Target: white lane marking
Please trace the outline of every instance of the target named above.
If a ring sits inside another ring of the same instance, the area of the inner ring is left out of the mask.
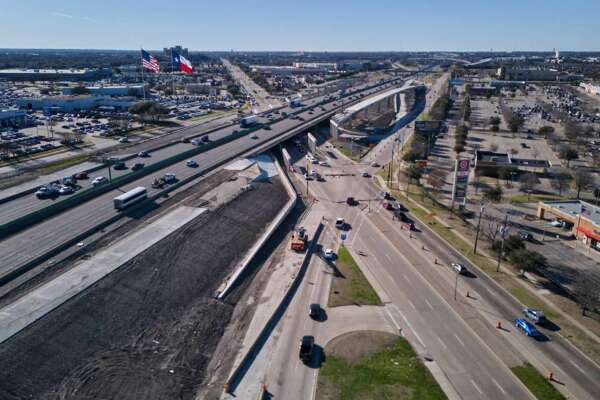
[[[482,391],[473,380],[474,379],[470,379],[470,381],[475,388],[476,388],[479,393],[483,395],[483,392]]]
[[[392,321],[396,329],[400,330],[400,326],[399,325],[387,307],[386,308],[386,312]]]
[[[463,346],[465,346],[463,341],[462,341],[458,335],[454,334],[455,337],[459,343]]]
[[[402,275],[405,280],[410,284],[411,282],[407,275],[404,274]]]
[[[416,308],[414,304],[413,304],[411,300],[407,299],[408,302],[412,308],[416,311]]]
[[[506,392],[500,384],[493,378],[491,378],[492,380],[504,395],[506,395]]]
[[[398,310],[401,316],[404,320],[407,325],[411,330],[421,345],[422,347],[426,347],[424,343],[414,328],[410,323],[408,320],[400,310]]]
[[[393,264],[393,261],[390,256],[386,253],[385,252],[385,256],[391,264],[392,262]]]
[[[443,347],[446,351],[447,350],[447,346],[446,345],[440,337],[437,337],[437,339]]]
[[[578,364],[571,360],[570,359],[571,364],[573,364],[581,373],[585,375],[586,374],[585,370],[578,365]]]
[[[426,299],[424,299],[424,300],[427,304],[432,311],[434,309],[430,302]]]

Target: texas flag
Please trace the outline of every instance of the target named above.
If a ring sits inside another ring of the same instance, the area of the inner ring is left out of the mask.
[[[174,68],[185,73],[192,74],[193,72],[193,68],[191,62],[184,57],[180,55],[174,51],[172,51],[172,60],[173,68]]]

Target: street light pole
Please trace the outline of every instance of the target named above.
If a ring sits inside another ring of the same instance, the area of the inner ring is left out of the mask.
[[[480,230],[480,226],[482,215],[486,207],[482,206],[481,205],[476,232],[476,237],[475,239],[473,253],[476,254],[477,254],[477,250],[478,240]]]
[[[508,213],[505,217],[505,220],[502,232],[501,247],[501,248],[498,255],[496,272],[499,272],[500,270],[501,259],[504,252],[505,233],[508,227]]]
[[[457,298],[457,287],[458,279],[460,274],[457,271],[456,273],[455,283],[454,294],[454,300],[458,299]]]

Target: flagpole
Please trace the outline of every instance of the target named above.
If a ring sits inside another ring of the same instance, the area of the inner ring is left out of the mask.
[[[174,63],[173,65],[174,51],[172,47],[171,50],[171,63],[172,71],[171,69],[172,75],[172,95],[175,96],[175,91],[174,72]],[[178,102],[177,103],[178,105]]]
[[[144,73],[143,56],[143,52],[142,54],[142,60],[141,75],[142,81],[143,99],[145,103],[146,101],[146,93],[145,88]],[[142,47],[141,50],[142,51],[143,51]]]

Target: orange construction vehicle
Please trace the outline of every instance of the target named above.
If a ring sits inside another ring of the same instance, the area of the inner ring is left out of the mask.
[[[299,227],[296,231],[292,232],[291,249],[300,252],[304,251],[306,247],[306,243],[308,239],[305,229],[303,227]]]

